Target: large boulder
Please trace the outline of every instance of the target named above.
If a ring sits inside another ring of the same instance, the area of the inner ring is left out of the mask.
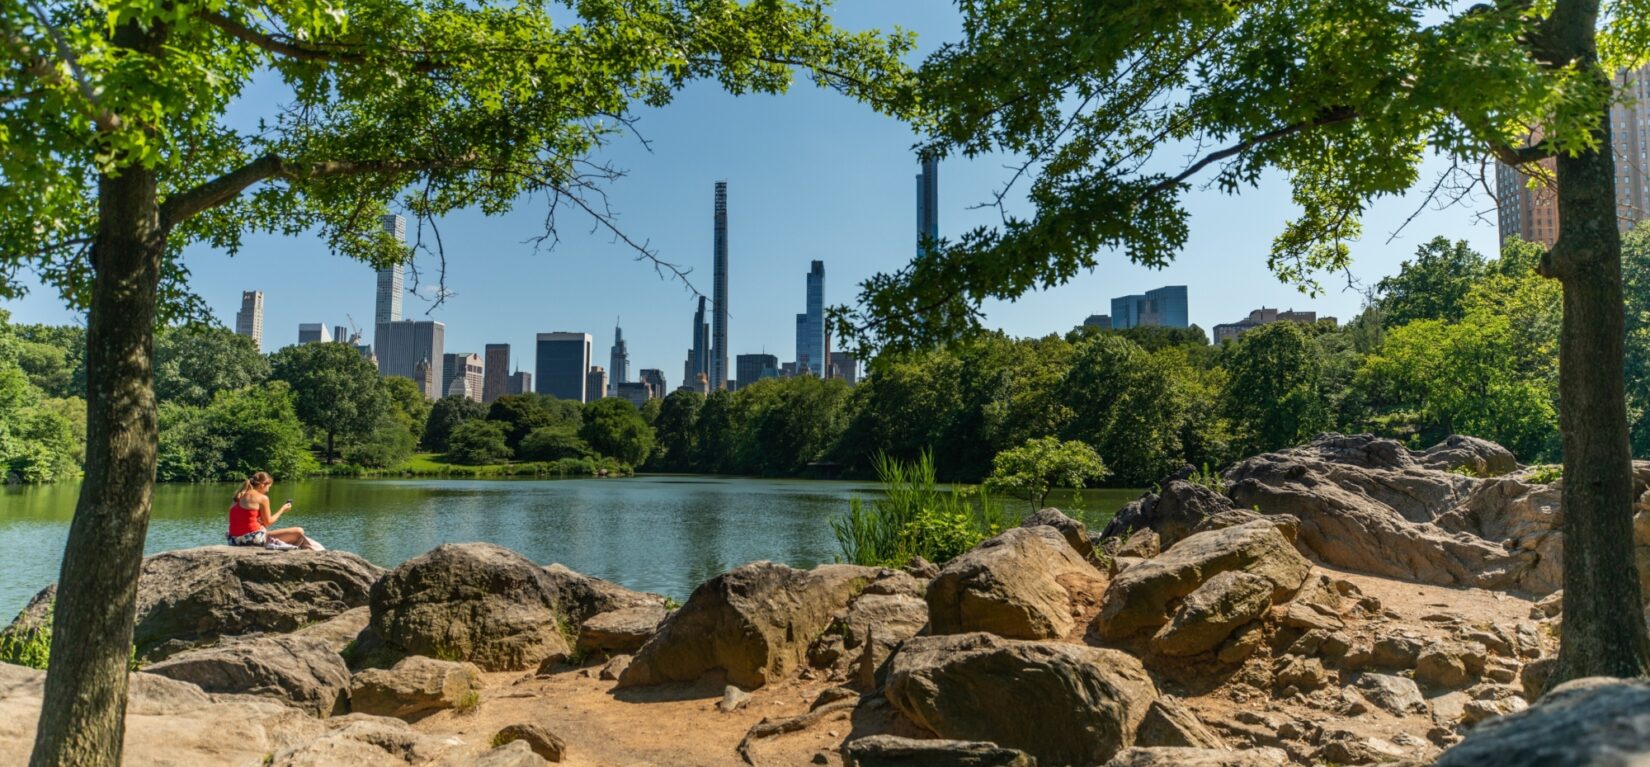
[[[960,634],[909,639],[891,659],[885,695],[890,703],[911,721],[943,738],[989,742],[1026,752],[1042,765],[1091,765],[1103,762],[1134,743],[1135,731],[1158,693],[1141,663],[1123,652],[1072,644],[1007,640],[987,633]]]
[[[517,553],[489,543],[445,544],[395,568],[374,586],[371,593],[371,631],[386,644],[412,654],[471,662],[489,671],[527,669],[552,656],[566,656],[571,650],[560,628],[565,618],[557,610],[557,591],[548,573]]]
[[[644,604],[598,613],[580,623],[576,646],[582,652],[597,652],[609,654],[634,653],[656,632],[659,625],[669,615],[669,610],[662,604]]]
[[[1050,527],[1061,533],[1068,543],[1084,558],[1088,558],[1093,550],[1093,544],[1085,524],[1066,515],[1057,509],[1051,507],[1042,509],[1027,516],[1022,522],[1021,527],[1036,527],[1041,526]]]
[[[259,637],[233,639],[214,646],[187,650],[145,667],[145,672],[195,684],[211,693],[239,693],[271,698],[296,707],[318,717],[343,712],[350,679],[349,670],[337,652],[323,639],[297,635],[271,635]]]
[[[937,739],[915,739],[889,735],[874,735],[847,742],[842,749],[844,767],[1034,767],[1032,760],[1022,751],[1001,747],[991,743]]]
[[[276,767],[331,767],[335,765],[391,765],[428,764],[448,755],[455,747],[444,738],[416,733],[404,722],[355,714],[319,720],[292,706],[246,696],[215,696],[190,683],[141,672],[130,676],[125,722],[124,761],[131,765],[272,765]],[[0,764],[22,764],[31,748],[40,711],[45,672],[0,663]]]
[[[732,569],[698,586],[682,607],[670,615],[620,676],[619,687],[693,681],[711,671],[723,671],[727,682],[749,690],[778,679],[802,667],[809,645],[829,627],[834,617],[877,575],[876,569],[847,565],[823,565],[808,572],[769,562],[757,562]]]
[[[558,563],[554,563],[543,568],[549,579],[559,611],[574,623],[579,624],[598,614],[639,607],[666,607],[668,599],[662,595],[631,590],[613,582],[576,572]]]
[[[1227,571],[1215,575],[1190,593],[1175,611],[1170,621],[1153,636],[1150,645],[1152,651],[1164,656],[1190,656],[1214,650],[1236,629],[1260,617],[1272,606],[1274,583],[1263,576],[1241,571]]]
[[[1140,530],[1149,529],[1157,532],[1162,548],[1168,548],[1189,535],[1208,517],[1233,509],[1231,501],[1214,490],[1183,478],[1172,478],[1162,484],[1160,492],[1147,494],[1128,504],[1115,515],[1101,533],[1102,538],[1123,537]]]
[[[1437,453],[1430,460],[1393,440],[1370,436],[1329,434],[1297,448],[1248,458],[1225,471],[1228,493],[1237,506],[1256,509],[1263,514],[1288,514],[1300,520],[1299,544],[1326,564],[1361,572],[1440,585],[1522,590],[1543,593],[1551,590],[1551,566],[1535,539],[1506,539],[1503,516],[1519,512],[1490,504],[1450,519],[1443,518],[1466,501],[1484,481],[1434,468],[1445,464]],[[1510,497],[1506,490],[1497,490],[1498,497]]]
[[[1310,564],[1295,549],[1277,526],[1264,519],[1231,527],[1197,533],[1187,537],[1157,557],[1132,566],[1118,574],[1105,593],[1095,625],[1102,637],[1115,641],[1143,631],[1154,631],[1168,622],[1171,603],[1183,599],[1221,572],[1245,572],[1265,579],[1272,585],[1271,601],[1282,602],[1299,590],[1309,574]]]
[[[478,702],[482,683],[478,669],[473,664],[438,660],[419,656],[409,656],[389,669],[368,669],[357,673],[349,681],[351,711],[411,721],[441,710],[472,707]]]
[[[137,658],[152,661],[196,645],[209,644],[222,637],[271,632],[282,633],[325,620],[367,603],[369,590],[384,570],[354,554],[340,551],[275,551],[246,547],[211,546],[166,552],[145,558],[139,575],[134,645]],[[37,630],[49,621],[56,588],[52,585],[35,596],[4,633],[11,635]]]
[[[948,563],[930,583],[926,591],[931,631],[937,635],[984,631],[1010,638],[1036,639],[1064,637],[1076,625],[1071,615],[1071,591],[1063,580],[1100,581],[1100,576],[1053,526],[1014,528],[986,541]]]
[[[1650,763],[1650,681],[1599,678],[1578,679],[1557,686],[1527,710],[1485,722],[1468,731],[1465,740],[1442,754],[1434,767],[1545,767],[1552,764],[1579,767],[1620,767]]]
[[[1467,471],[1478,477],[1490,477],[1508,474],[1518,469],[1518,464],[1512,452],[1499,444],[1479,438],[1462,435],[1453,435],[1416,456],[1417,460],[1426,467],[1440,471]]]

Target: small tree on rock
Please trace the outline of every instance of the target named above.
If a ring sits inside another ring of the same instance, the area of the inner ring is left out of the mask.
[[[1093,448],[1081,441],[1062,441],[1054,437],[1043,437],[1030,440],[1018,447],[1003,451],[994,458],[992,473],[985,483],[993,491],[1004,492],[1029,501],[1033,512],[1043,507],[1047,497],[1057,487],[1080,489],[1088,482],[1105,478],[1110,472]]]

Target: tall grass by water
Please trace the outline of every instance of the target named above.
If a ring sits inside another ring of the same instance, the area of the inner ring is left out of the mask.
[[[940,487],[931,454],[925,451],[916,461],[906,463],[885,455],[878,455],[874,465],[885,495],[867,503],[856,497],[851,500],[848,516],[830,522],[845,562],[869,566],[899,566],[918,556],[942,564],[1017,523],[1019,519],[981,490],[965,486]]]

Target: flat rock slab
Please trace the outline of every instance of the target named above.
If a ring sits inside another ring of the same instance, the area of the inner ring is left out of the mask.
[[[231,640],[215,646],[184,651],[144,668],[146,672],[198,685],[207,692],[245,694],[269,698],[301,709],[315,716],[324,716],[345,711],[350,674],[341,656],[325,640],[297,635],[273,635]]]

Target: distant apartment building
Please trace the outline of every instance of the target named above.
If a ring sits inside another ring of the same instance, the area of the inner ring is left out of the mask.
[[[602,366],[592,366],[587,373],[586,394],[586,402],[592,402],[604,398],[608,389],[608,373]]]
[[[639,409],[649,400],[656,396],[652,386],[645,382],[625,382],[617,384],[615,395],[630,402]]]
[[[589,333],[569,332],[537,333],[536,340],[535,380],[537,393],[577,402],[588,401],[587,388],[590,369],[592,337]]]
[[[510,344],[487,344],[484,348],[484,377],[482,389],[482,402],[490,403],[502,396],[512,393],[510,389]]]
[[[532,382],[532,374],[524,371],[517,371],[510,376],[507,393],[511,395],[519,395],[526,394],[533,391]]]
[[[242,291],[241,306],[236,315],[236,322],[235,333],[251,338],[258,351],[262,352],[263,329],[264,295],[261,291]]]
[[[1118,297],[1111,300],[1111,328],[1124,329],[1143,326],[1157,326],[1175,328],[1189,328],[1189,308],[1187,286],[1164,286],[1142,294]]]
[[[845,352],[830,352],[831,368],[831,377],[842,380],[850,385],[857,385],[859,378],[859,372],[858,361],[853,354]]]
[[[327,326],[323,323],[300,323],[298,331],[298,344],[325,343],[333,341],[333,337]]]
[[[1281,321],[1286,321],[1304,324],[1312,324],[1320,321],[1315,312],[1287,310],[1283,311],[1273,308],[1262,307],[1249,313],[1248,317],[1235,323],[1219,324],[1214,327],[1214,343],[1218,345],[1226,341],[1237,339],[1250,330],[1265,325]],[[1325,316],[1324,320],[1334,322],[1335,318]]]
[[[1615,80],[1619,98],[1612,105],[1610,114],[1616,181],[1615,193],[1618,207],[1618,225],[1623,231],[1650,217],[1650,65],[1637,70],[1618,74]],[[1513,236],[1552,247],[1558,236],[1560,224],[1555,177],[1555,159],[1541,161],[1545,178],[1532,185],[1530,176],[1516,168],[1498,162],[1496,170],[1496,195],[1498,206],[1498,230],[1502,242]]]
[[[415,381],[427,398],[436,399],[442,396],[445,324],[435,321],[401,320],[377,324],[375,332],[375,350],[381,375],[406,377]],[[427,370],[421,370],[420,365],[427,366]]]
[[[444,355],[442,390],[444,396],[462,396],[477,402],[483,402],[484,376],[484,368],[481,356],[473,353],[449,353]]]
[[[661,369],[642,369],[638,372],[640,381],[647,384],[651,387],[654,397],[662,398],[666,396],[667,390],[666,379]]]
[[[1105,314],[1090,314],[1082,323],[1081,327],[1091,327],[1101,329],[1112,329],[1112,319],[1111,315]]]
[[[764,378],[779,378],[779,360],[774,354],[762,354],[745,354],[737,355],[736,362],[737,387],[742,389]]]

